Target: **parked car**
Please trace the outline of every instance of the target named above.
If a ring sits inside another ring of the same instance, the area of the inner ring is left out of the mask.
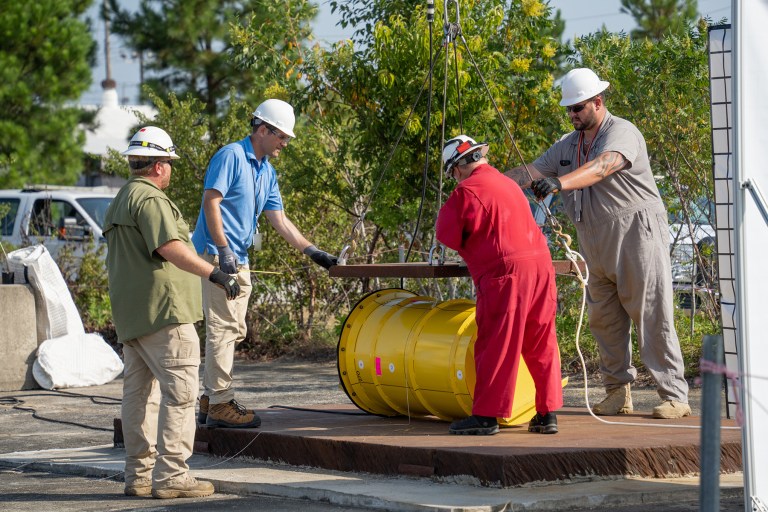
[[[702,297],[706,295],[717,296],[716,247],[716,232],[713,224],[713,204],[707,198],[703,197],[690,203],[688,209],[688,219],[686,219],[679,208],[672,207],[668,210],[670,231],[670,251],[672,266],[673,284],[678,295],[680,308],[688,309],[692,308],[692,297],[697,296]]]
[[[103,242],[102,229],[104,218],[107,208],[117,193],[117,189],[102,187],[65,187],[42,185],[22,189],[0,190],[0,232],[3,241],[18,247],[43,243],[54,258],[65,244],[72,243],[80,245],[92,241],[98,244]]]

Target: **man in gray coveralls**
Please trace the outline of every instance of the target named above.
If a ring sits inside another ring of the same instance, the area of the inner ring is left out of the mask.
[[[654,180],[644,138],[633,124],[610,113],[605,107],[604,92],[609,85],[588,68],[579,68],[569,72],[563,79],[561,106],[565,107],[575,130],[564,136],[528,167],[529,174],[522,165],[504,173],[523,187],[530,186],[538,199],[558,191],[562,193],[567,214],[576,227],[580,246],[590,270],[587,295],[591,331],[598,344],[601,361],[600,367],[607,397],[592,409],[598,415],[628,414],[633,411],[630,386],[638,374],[632,363],[631,324],[635,323],[640,357],[657,384],[657,391],[663,402],[652,410],[654,418],[680,418],[690,414],[681,350],[674,325],[672,285],[667,214]]]

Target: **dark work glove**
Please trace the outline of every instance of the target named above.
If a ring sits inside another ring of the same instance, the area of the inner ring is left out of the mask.
[[[214,283],[223,287],[228,300],[233,300],[240,294],[240,287],[235,277],[226,273],[218,268],[215,268],[209,276],[209,280]]]
[[[338,258],[329,254],[326,252],[318,249],[313,245],[312,245],[304,249],[303,253],[311,258],[313,262],[327,269],[328,269],[332,266],[337,265],[338,261]]]
[[[537,199],[543,199],[551,193],[560,191],[562,187],[561,183],[558,178],[552,177],[536,180],[531,183],[531,188]]]
[[[233,251],[227,246],[217,246],[218,251],[219,255],[219,266],[224,273],[229,274],[237,274],[237,259]]]

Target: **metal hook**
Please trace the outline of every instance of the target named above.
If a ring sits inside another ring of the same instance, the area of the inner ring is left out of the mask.
[[[444,265],[445,259],[445,253],[443,245],[434,244],[430,249],[429,253],[428,260],[430,266],[439,265]]]
[[[444,0],[444,36],[445,34],[444,44],[447,45],[454,41],[456,37],[460,32],[460,16],[458,0]],[[448,7],[450,3],[454,3],[456,11],[455,23],[450,23],[448,19]]]
[[[351,247],[351,245],[345,245],[339,255],[337,259],[337,264],[340,265],[346,265],[348,256],[348,253]]]

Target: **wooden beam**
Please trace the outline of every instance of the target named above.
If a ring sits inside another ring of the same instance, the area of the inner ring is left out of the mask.
[[[469,271],[466,266],[454,262],[450,262],[443,265],[430,265],[424,262],[416,262],[412,263],[389,263],[373,264],[339,265],[332,266],[329,271],[331,277],[344,278],[355,278],[376,277],[385,278],[389,277],[400,278],[429,278],[470,277]],[[575,268],[571,261],[564,260],[553,260],[556,274],[563,275],[576,275]],[[579,267],[583,273],[585,268],[583,262],[579,262]]]

